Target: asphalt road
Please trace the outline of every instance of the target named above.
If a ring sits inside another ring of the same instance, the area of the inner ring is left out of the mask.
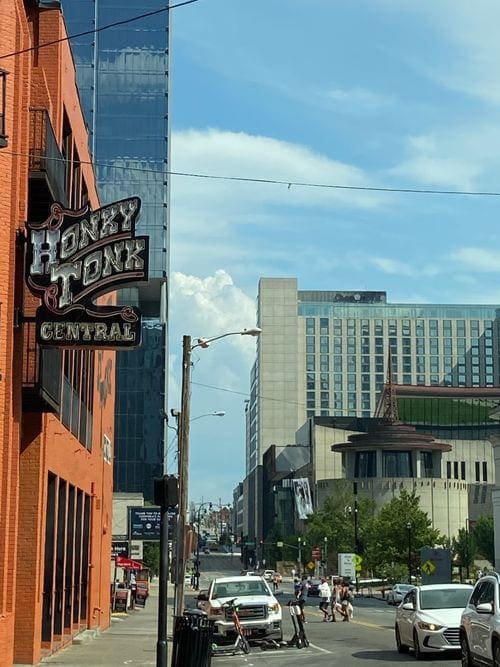
[[[342,667],[365,667],[414,663],[415,659],[412,653],[405,655],[398,654],[395,647],[394,632],[395,609],[378,598],[356,598],[355,604],[354,620],[349,623],[322,623],[323,614],[318,610],[318,598],[309,598],[305,610],[307,622],[306,631],[311,646],[301,649],[291,648],[263,651],[257,646],[253,646],[249,655],[221,656],[212,658],[212,667],[251,666],[260,667],[271,666],[275,667],[301,665],[338,665]],[[207,588],[210,580],[216,576],[225,576],[239,573],[241,565],[237,555],[214,554],[202,555],[200,588]],[[279,590],[277,597],[283,605],[284,631],[284,639],[290,639],[293,634],[293,628],[286,604],[292,596],[292,583],[285,581]],[[418,662],[420,666],[441,664],[445,667],[458,667],[460,662],[458,653],[450,656],[432,655],[427,659]],[[195,593],[187,593],[191,598],[191,604],[195,604]]]

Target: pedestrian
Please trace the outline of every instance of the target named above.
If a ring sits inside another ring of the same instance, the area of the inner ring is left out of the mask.
[[[273,592],[276,592],[278,588],[279,580],[279,575],[276,573],[274,573],[272,579],[273,588]]]
[[[322,622],[327,622],[331,618],[331,614],[329,612],[329,607],[332,593],[329,585],[325,577],[321,577],[321,582],[319,586],[319,592],[320,598],[319,608],[323,613],[324,617]]]
[[[130,607],[131,609],[135,609],[137,594],[137,586],[135,573],[132,571],[130,572],[129,581],[129,588],[131,592],[131,598]]]
[[[340,614],[342,615],[342,619],[345,623],[353,619],[353,602],[354,598],[352,592],[350,588],[346,583],[341,587],[340,594]]]
[[[307,623],[304,612],[305,601],[305,597],[307,589],[304,577],[301,581],[297,577],[294,582],[294,595],[300,609],[300,617],[303,623]]]

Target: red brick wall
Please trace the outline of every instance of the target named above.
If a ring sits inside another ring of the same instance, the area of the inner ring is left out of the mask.
[[[95,353],[94,399],[92,450],[88,452],[53,414],[21,413],[21,370],[27,325],[14,329],[14,280],[22,281],[22,267],[16,265],[16,230],[23,228],[27,213],[28,154],[29,148],[29,106],[48,108],[57,139],[61,140],[64,108],[71,124],[75,144],[81,160],[88,163],[87,136],[75,82],[74,66],[68,43],[63,42],[40,50],[0,60],[0,67],[8,70],[7,119],[8,147],[0,150],[0,327],[0,564],[0,667],[11,667],[14,662],[34,664],[40,661],[45,528],[47,501],[47,478],[49,471],[92,496],[91,519],[88,618],[88,627],[108,628],[110,615],[109,602],[112,507],[112,464],[103,459],[103,434],[114,442],[114,352]],[[65,30],[61,15],[57,10],[44,11],[27,21],[23,0],[0,0],[0,55],[25,48],[32,44],[32,32],[38,33],[39,43],[64,36]],[[96,208],[98,201],[92,168],[87,164],[81,164],[91,203]]]
[[[27,131],[30,67],[29,58],[24,54],[0,60],[0,67],[9,71],[6,108],[9,148],[0,149],[0,245],[2,249],[0,256],[0,539],[0,654],[0,667],[10,667],[13,663],[13,653],[16,565],[19,465],[18,453],[20,408],[19,399],[19,383],[13,380],[14,374],[13,361],[19,336],[13,334],[13,317],[14,307],[13,288],[15,256],[15,229],[23,225],[26,216],[27,172]],[[29,34],[22,0],[0,0],[0,53],[5,54],[20,50],[29,44]]]

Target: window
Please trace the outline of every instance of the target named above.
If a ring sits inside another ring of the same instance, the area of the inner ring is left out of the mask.
[[[478,482],[480,481],[480,462],[476,461],[475,464],[475,481]]]
[[[454,461],[453,464],[453,469],[454,473],[453,475],[454,479],[458,479],[459,477],[459,468],[458,461]]]
[[[329,320],[326,318],[320,318],[320,334],[324,334],[328,335],[329,331]]]
[[[451,463],[452,462],[448,461],[446,463],[446,475],[447,479],[451,479],[452,475],[451,467]]]
[[[399,451],[382,451],[382,463],[383,467],[382,474],[383,477],[413,477],[412,461],[411,452]]]
[[[306,318],[306,334],[314,334],[315,332],[315,319],[313,318]]]
[[[431,451],[420,451],[421,465],[421,477],[429,478],[433,476],[433,456]]]
[[[315,388],[315,374],[313,373],[307,373],[307,389],[310,390],[314,390]]]
[[[367,452],[360,451],[362,452],[356,452],[355,459],[355,471],[354,476],[358,478],[377,477],[376,464],[376,452],[369,451]]]
[[[461,479],[464,480],[466,479],[466,465],[465,461],[461,461],[460,465],[461,469]]]
[[[484,460],[482,463],[483,481],[486,482],[488,481],[487,464],[486,460],[485,462]]]

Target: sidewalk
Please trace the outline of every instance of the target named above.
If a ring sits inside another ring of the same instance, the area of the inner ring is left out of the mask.
[[[102,665],[108,667],[116,667],[126,665],[130,665],[134,667],[150,667],[156,664],[157,623],[158,613],[158,583],[156,579],[151,585],[150,594],[145,607],[139,607],[126,613],[113,614],[110,628],[100,633],[94,638],[83,640],[81,644],[74,643],[56,654],[45,659],[38,665],[67,665],[73,667],[96,667]],[[167,629],[168,638],[171,638],[173,617],[172,599],[169,599],[169,607]],[[172,642],[168,641],[168,664],[170,664],[172,648]],[[173,586],[169,586],[170,594]]]

